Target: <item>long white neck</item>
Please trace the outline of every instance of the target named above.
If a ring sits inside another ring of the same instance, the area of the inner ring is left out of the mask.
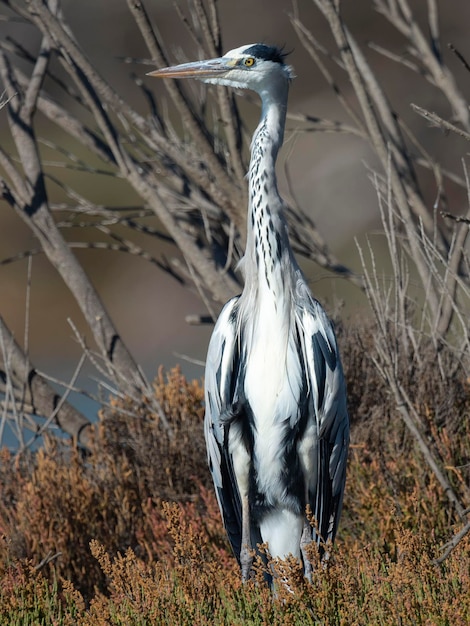
[[[287,225],[282,211],[283,203],[278,191],[275,167],[278,153],[283,141],[287,103],[288,84],[285,80],[275,91],[261,91],[262,103],[262,116],[252,140],[249,176],[249,203],[247,233],[247,244],[244,263],[245,277],[245,289],[267,288],[278,295],[285,281],[281,265],[286,256],[292,261],[293,257],[287,235]]]
[[[270,486],[273,474],[279,476],[283,470],[276,452],[282,444],[283,429],[279,426],[298,407],[292,391],[296,387],[290,381],[302,380],[294,340],[296,335],[292,325],[294,317],[294,293],[297,267],[289,244],[286,222],[283,213],[283,202],[278,192],[275,171],[276,158],[282,142],[286,113],[287,81],[284,81],[285,93],[276,92],[277,97],[264,97],[262,118],[253,138],[249,177],[249,200],[247,242],[245,257],[245,286],[240,299],[240,321],[243,339],[241,344],[246,353],[246,369],[244,387],[247,400],[252,410],[256,434],[255,440],[254,459],[262,459],[257,478],[258,484]]]

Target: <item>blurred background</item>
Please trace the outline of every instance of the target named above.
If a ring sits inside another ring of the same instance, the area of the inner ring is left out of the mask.
[[[78,249],[76,254],[99,291],[122,337],[150,379],[161,365],[170,367],[178,363],[188,377],[201,378],[207,345],[212,326],[191,326],[184,320],[188,314],[207,314],[200,299],[147,261],[117,252]],[[344,134],[301,132],[302,125],[290,120],[278,168],[281,192],[287,200],[293,196],[301,208],[311,217],[339,260],[359,273],[361,269],[355,239],[364,242],[369,235],[380,252],[381,243],[379,210],[367,167],[374,166],[373,157],[360,139]],[[68,319],[85,332],[78,307],[45,258],[39,254],[32,259],[30,302],[27,306],[28,260],[0,265],[0,312],[22,345],[27,334],[30,356],[39,368],[63,379],[69,378],[81,354]],[[289,111],[332,120],[348,121],[333,91],[327,86],[298,39],[288,17],[293,7],[287,0],[218,1],[225,51],[247,43],[262,42],[285,46],[297,76],[292,85]],[[373,0],[342,2],[346,21],[379,77],[386,76],[387,96],[428,152],[438,154],[443,167],[461,172],[462,145],[424,122],[409,107],[410,101],[448,118],[448,105],[423,79],[367,47],[372,40],[398,54],[406,53],[399,35],[374,8]],[[140,74],[159,102],[166,99],[164,84],[144,77],[151,65],[123,62],[123,58],[147,58],[147,50],[123,0],[69,0],[63,3],[66,16],[80,45],[99,72],[139,111],[146,113],[146,104],[129,73]],[[353,316],[365,310],[364,296],[354,286],[306,262],[305,269],[315,295],[332,311],[342,307],[342,315]],[[114,178],[59,170],[60,177],[79,187],[82,195],[94,202],[124,207],[140,202],[127,184]],[[194,59],[194,48],[171,0],[149,0],[146,5],[156,27],[164,36],[173,61]],[[0,261],[37,247],[31,232],[5,203],[0,201]],[[440,3],[442,43],[452,43],[468,57],[468,26],[470,22],[470,3],[455,0]],[[30,26],[7,19],[9,11],[1,4],[0,39],[12,36],[34,55],[40,43]],[[334,49],[324,21],[312,2],[299,2],[300,17],[321,43]],[[248,126],[254,130],[259,113],[258,105],[245,100],[240,105]],[[452,70],[463,79],[460,88],[468,91],[468,76],[448,49],[442,50]],[[4,109],[0,111],[0,142],[5,151],[13,150]],[[448,189],[450,208],[455,215],[465,211],[465,194]],[[37,132],[49,141],[61,143],[55,127],[45,121]],[[145,244],[157,254],[163,248],[168,257],[176,255],[174,248],[153,242]],[[417,0],[411,2],[418,19],[424,18],[428,3]],[[430,174],[427,200],[432,206],[438,191]],[[350,88],[343,77],[341,87],[346,96]],[[60,193],[51,183],[50,192],[60,200]],[[54,153],[44,146],[45,161]],[[384,273],[388,268],[384,251]]]

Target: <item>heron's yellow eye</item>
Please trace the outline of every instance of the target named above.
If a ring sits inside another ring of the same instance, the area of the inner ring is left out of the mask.
[[[255,63],[255,59],[252,57],[248,57],[244,59],[244,65],[247,67],[252,67]]]

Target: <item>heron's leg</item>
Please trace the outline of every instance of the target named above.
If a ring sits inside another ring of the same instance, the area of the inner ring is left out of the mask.
[[[240,560],[242,575],[242,581],[245,582],[249,580],[253,560],[251,543],[250,520],[248,494],[242,495],[242,534],[241,543]]]
[[[303,560],[304,568],[304,574],[308,581],[312,583],[312,565],[310,559],[308,558],[307,547],[311,544],[312,540],[312,531],[311,526],[307,518],[304,519],[303,531],[301,536],[300,547],[301,552]]]

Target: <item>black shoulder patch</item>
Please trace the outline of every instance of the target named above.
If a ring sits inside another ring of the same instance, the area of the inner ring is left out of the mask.
[[[247,54],[259,59],[267,60],[278,63],[284,66],[284,59],[287,53],[284,53],[282,48],[275,46],[268,46],[264,44],[256,44],[244,50],[242,54]]]

